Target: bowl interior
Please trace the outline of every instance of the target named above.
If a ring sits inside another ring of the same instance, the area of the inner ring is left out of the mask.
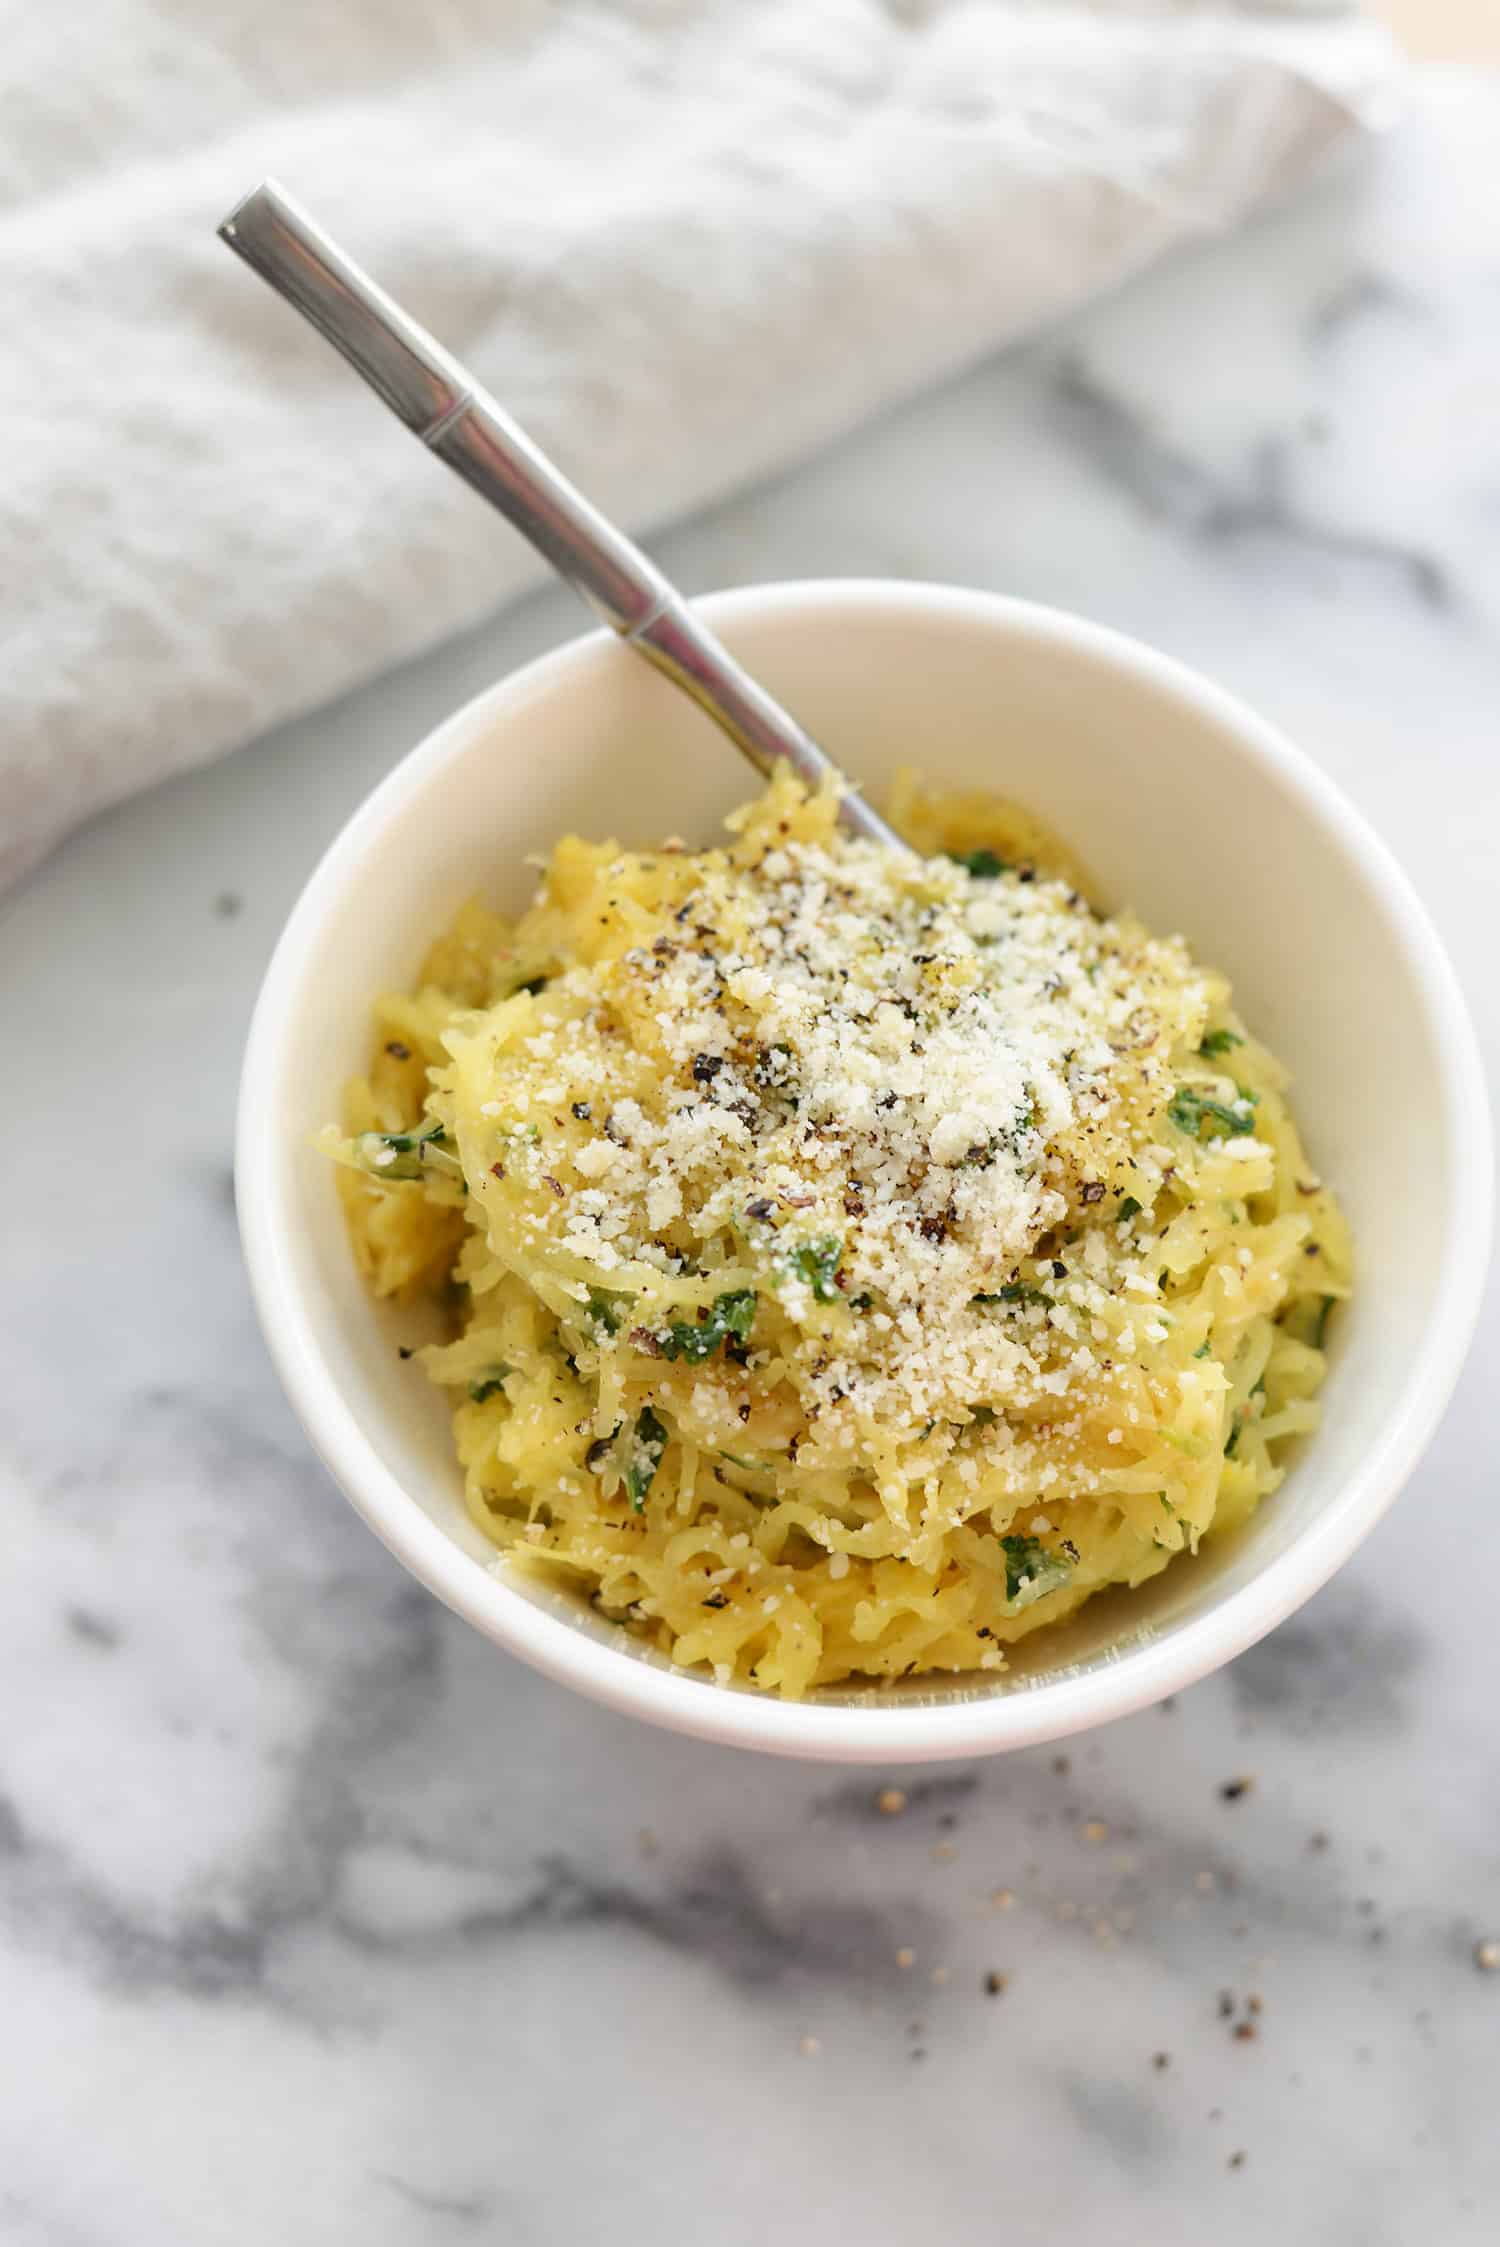
[[[1075,845],[1106,895],[1229,972],[1240,1008],[1294,1073],[1293,1099],[1312,1158],[1343,1196],[1356,1234],[1359,1292],[1337,1321],[1324,1427],[1246,1531],[1135,1593],[1097,1599],[1063,1632],[1027,1642],[1009,1673],[906,1694],[923,1704],[1065,1691],[1067,1682],[1202,1624],[1309,1537],[1327,1537],[1332,1565],[1352,1541],[1342,1510],[1365,1506],[1385,1447],[1396,1446],[1424,1343],[1443,1317],[1464,1163],[1427,933],[1382,859],[1326,786],[1232,705],[1122,641],[1023,606],[903,588],[807,589],[728,596],[710,605],[726,638],[877,799],[897,766],[1015,796]],[[599,637],[546,660],[461,713],[391,775],[334,846],[293,920],[271,976],[252,1048],[267,1244],[284,1331],[271,1337],[296,1395],[316,1375],[407,1498],[473,1560],[464,1609],[503,1639],[508,1604],[548,1599],[495,1573],[493,1549],[465,1516],[442,1400],[395,1349],[423,1335],[415,1314],[372,1308],[352,1267],[326,1165],[307,1146],[366,1053],[370,997],[413,976],[431,933],[470,893],[515,910],[535,881],[525,862],[570,827],[644,844],[674,832],[700,843],[754,782],[705,720],[614,641]],[[313,1436],[380,1532],[414,1560],[391,1503],[370,1497],[312,1416]],[[1200,1666],[1248,1641],[1313,1587],[1305,1581],[1263,1601],[1260,1614]],[[643,1659],[579,1606],[556,1599],[570,1627]],[[722,1697],[713,1686],[677,1676],[673,1689]]]

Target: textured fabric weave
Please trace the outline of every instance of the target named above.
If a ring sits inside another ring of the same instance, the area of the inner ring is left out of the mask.
[[[199,0],[94,0],[76,15],[30,10],[10,26],[0,108],[0,276],[8,317],[0,389],[7,466],[0,488],[0,880],[13,879],[74,822],[133,788],[206,759],[481,617],[541,572],[519,541],[406,438],[340,362],[214,239],[217,220],[260,176],[276,173],[386,286],[472,367],[590,493],[637,529],[663,521],[806,452],[870,412],[1070,306],[1188,236],[1227,226],[1382,111],[1394,69],[1384,36],[1339,4],[1136,5],[1127,0],[380,0],[208,9]]]

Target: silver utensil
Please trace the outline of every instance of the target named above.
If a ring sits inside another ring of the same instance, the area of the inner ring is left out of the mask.
[[[804,729],[742,668],[655,565],[575,488],[464,368],[367,276],[280,186],[268,180],[244,197],[218,229],[219,236],[339,351],[400,420],[515,527],[623,639],[695,700],[764,776],[783,759],[813,788],[841,774]],[[903,851],[907,846],[844,780],[839,819],[851,831]]]

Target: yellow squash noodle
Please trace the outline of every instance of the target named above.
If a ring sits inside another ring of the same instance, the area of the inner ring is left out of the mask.
[[[342,1132],[328,1131],[355,1253],[377,1296],[444,1304],[452,1337],[419,1353],[451,1397],[469,1510],[513,1567],[543,1571],[678,1663],[794,1697],[837,1682],[1001,1669],[1005,1645],[1067,1616],[1101,1586],[1139,1584],[1250,1512],[1282,1479],[1287,1444],[1315,1427],[1329,1308],[1350,1289],[1348,1231],[1302,1149],[1278,1064],[1232,1011],[1226,981],[1126,917],[1101,916],[1064,848],[1017,809],[986,796],[943,794],[906,775],[889,808],[918,853],[908,858],[844,836],[833,799],[778,778],[708,852],[559,841],[532,907],[513,925],[471,902],[433,946],[415,991],[381,998],[369,1074],[348,1087]]]

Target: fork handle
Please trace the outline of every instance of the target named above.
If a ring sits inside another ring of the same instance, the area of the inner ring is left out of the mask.
[[[693,698],[765,776],[784,760],[813,789],[835,778],[842,784],[839,818],[848,829],[893,848],[907,847],[838,773],[831,760],[787,711],[743,669],[656,565],[571,484],[484,388],[350,258],[277,183],[268,180],[245,197],[218,229],[221,238],[341,353],[397,417],[442,461],[499,511],[616,632]]]

